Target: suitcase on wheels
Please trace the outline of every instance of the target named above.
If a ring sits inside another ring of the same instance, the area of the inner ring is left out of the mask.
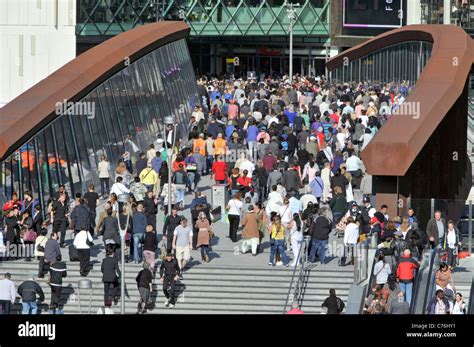
[[[69,257],[70,261],[79,261],[79,259],[78,252],[76,248],[72,243],[69,247]]]

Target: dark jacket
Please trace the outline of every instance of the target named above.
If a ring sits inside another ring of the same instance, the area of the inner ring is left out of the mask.
[[[33,228],[37,234],[39,234],[42,228],[43,218],[41,213],[37,213],[37,214],[33,219]]]
[[[145,214],[141,212],[135,212],[133,216],[133,234],[143,234],[145,233],[147,224],[147,220]]]
[[[118,278],[120,274],[120,271],[118,263],[118,259],[115,257],[112,257],[108,256],[102,260],[101,271],[103,274],[102,278],[102,282],[106,283],[107,282],[114,282],[118,281]]]
[[[151,200],[149,197],[145,197],[143,201],[143,204],[146,216],[151,215],[155,215],[158,213],[157,206],[153,198]]]
[[[311,225],[310,228],[309,232],[311,235],[312,239],[319,240],[328,240],[330,232],[331,232],[332,228],[332,223],[327,217],[323,216],[318,216]]]
[[[67,271],[66,264],[61,261],[53,263],[50,267],[50,285],[53,286],[62,286],[62,279],[67,276]]]
[[[38,283],[32,280],[29,280],[24,282],[20,285],[18,289],[18,293],[21,297],[23,302],[34,302],[37,300],[37,296],[39,296],[39,301],[44,301],[45,297],[43,291]]]
[[[74,208],[71,214],[71,222],[73,226],[74,230],[78,231],[85,230],[89,230],[90,222],[89,212],[88,208],[84,205],[79,205],[75,207]]]
[[[171,238],[176,227],[180,224],[182,217],[183,216],[176,215],[176,217],[169,215],[168,217],[167,215],[163,228],[163,235],[167,235],[167,236],[171,235]]]
[[[396,259],[400,258],[403,254],[404,250],[409,249],[410,249],[408,242],[401,238],[395,238],[391,244],[390,246],[392,253],[396,258]]]
[[[433,218],[428,221],[426,231],[428,238],[432,237],[434,238],[436,243],[438,242],[439,238],[440,238],[436,221],[434,218]],[[444,234],[446,234],[447,230],[447,226],[445,218],[441,218],[441,221],[443,225],[444,229]]]
[[[137,160],[135,164],[137,172],[137,175],[140,175],[141,171],[147,167],[148,162],[146,158],[141,159],[141,158]]]
[[[179,275],[180,271],[179,265],[177,260],[174,257],[171,261],[163,260],[160,267],[160,278],[164,277],[167,278],[172,278],[178,275]]]
[[[322,305],[322,307],[326,307],[328,311],[327,310],[327,314],[340,314],[344,308],[345,306],[344,302],[338,297],[332,295],[325,299],[325,300]]]
[[[102,230],[103,238],[104,242],[109,239],[116,240],[117,236],[119,231],[117,218],[112,216],[107,216],[104,220],[102,226]]]
[[[458,229],[456,228],[455,227],[456,242],[456,246],[458,246],[458,243],[461,242],[462,242],[462,235]],[[447,249],[448,247],[448,241],[447,239],[448,231],[446,231],[444,236],[443,239],[442,245],[444,249]]]
[[[57,240],[50,239],[46,242],[45,247],[45,252],[44,250],[45,257],[45,261],[49,263],[53,263],[57,261],[61,256],[61,252],[59,244]]]
[[[138,288],[143,288],[150,289],[150,285],[152,282],[153,275],[149,269],[142,269],[138,274],[136,278],[136,283],[137,281]]]
[[[286,190],[288,192],[292,190],[296,191],[300,191],[299,190],[301,183],[299,175],[295,170],[291,169],[292,170],[288,170],[283,173],[282,183]]]
[[[150,251],[155,252],[158,244],[158,241],[155,233],[153,232],[146,232],[145,234],[143,248],[144,251]]]
[[[339,186],[342,190],[345,197],[345,193],[346,185],[348,185],[350,183],[344,175],[336,175],[332,177],[330,181],[331,185],[331,189],[335,190],[333,189],[337,186]]]
[[[336,212],[344,214],[347,212],[347,202],[345,196],[342,194],[335,194],[330,201],[329,204],[333,213]]]

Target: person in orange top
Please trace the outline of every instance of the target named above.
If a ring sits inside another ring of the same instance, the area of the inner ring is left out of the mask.
[[[227,151],[227,146],[226,141],[223,137],[223,133],[219,133],[216,140],[214,142],[214,153],[216,157],[220,155],[225,155]]]
[[[200,154],[205,157],[206,157],[206,142],[204,139],[204,135],[202,132],[200,135],[199,133],[199,138],[194,140],[193,143],[193,153],[196,153],[197,148],[198,149]]]
[[[30,170],[28,171],[33,171],[34,165],[35,163],[34,152],[30,150],[28,151],[27,152],[26,150],[21,153],[21,159],[22,165],[21,163],[22,168],[27,168]]]
[[[173,172],[175,172],[179,171],[180,163],[185,169],[186,165],[186,164],[181,154],[178,154],[175,160],[172,164],[172,168]]]

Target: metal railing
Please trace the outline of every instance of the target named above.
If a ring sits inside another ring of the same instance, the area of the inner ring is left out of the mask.
[[[428,282],[426,286],[425,294],[423,300],[423,313],[425,313],[429,302],[434,295],[436,286],[435,283],[435,274],[439,265],[441,261],[438,248],[433,248],[431,251],[429,272],[428,273]]]
[[[358,243],[354,248],[355,259],[354,264],[354,284],[359,285],[363,282],[366,281],[369,276],[368,269],[369,256],[368,253],[369,247],[367,243]],[[374,263],[372,266],[372,274],[373,270]]]
[[[301,263],[298,268],[298,262],[295,267],[294,267],[283,311],[283,314],[287,312],[290,305],[295,301],[301,305],[305,286],[305,273],[309,270],[307,266],[308,260],[308,249],[309,241],[310,237],[306,236],[305,237],[302,243],[298,254],[298,258]]]
[[[467,314],[474,314],[474,277],[473,275],[471,282],[471,287],[470,292],[468,305]]]
[[[428,248],[424,248],[422,255],[420,267],[416,271],[415,278],[413,284],[412,292],[412,296],[410,304],[410,314],[415,314],[417,306],[420,296],[423,292],[423,288],[422,284],[423,274],[425,273],[425,269],[430,268],[432,261],[431,252]]]

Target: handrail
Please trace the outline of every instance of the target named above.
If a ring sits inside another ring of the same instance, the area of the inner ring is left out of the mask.
[[[434,287],[435,279],[435,273],[433,272],[434,264],[438,262],[439,258],[439,254],[437,246],[431,250],[431,257],[430,266],[428,274],[428,281],[426,287],[425,295],[423,299],[423,313],[425,312],[427,307],[428,301],[432,298],[434,293],[433,293],[435,286]]]
[[[471,286],[469,300],[467,314],[474,314],[474,277],[473,275],[471,282]]]
[[[291,304],[294,300],[299,301],[299,299],[297,296],[301,294],[303,285],[304,274],[306,270],[307,255],[307,251],[308,241],[306,237],[303,240],[303,241],[299,250],[297,259],[302,262],[301,263],[298,276],[295,283],[295,278],[296,272],[298,268],[298,264],[295,264],[292,275],[283,311],[284,315],[288,310],[288,306],[291,297]]]
[[[412,297],[410,305],[410,314],[415,314],[417,305],[419,298],[419,294],[422,292],[421,285],[422,274],[426,268],[430,265],[432,260],[431,255],[430,249],[425,248],[422,253],[422,257],[420,267],[416,271],[415,279],[413,284],[412,293]],[[428,257],[428,261],[425,261],[426,257]]]
[[[375,266],[378,261],[378,257],[374,257],[374,258],[371,269],[369,280],[367,286],[367,292],[365,297],[364,300],[371,294],[373,293],[372,286],[372,284],[374,280],[374,270]]]

